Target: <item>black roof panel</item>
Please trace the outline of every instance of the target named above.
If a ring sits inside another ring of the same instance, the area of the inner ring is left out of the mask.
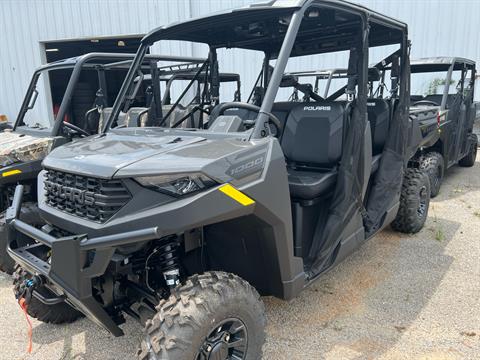
[[[279,53],[292,14],[300,8],[309,9],[314,6],[318,11],[306,11],[306,17],[303,21],[291,56],[297,56],[317,53],[347,50],[352,47],[355,43],[362,18],[370,20],[370,39],[371,46],[376,46],[399,43],[407,31],[406,24],[368,9],[362,6],[339,0],[277,0],[258,3],[237,9],[224,11],[201,17],[160,27],[154,30],[145,36],[142,42],[149,44],[162,39],[171,40],[180,40],[204,43],[214,47],[235,47],[268,52],[274,57]]]
[[[447,71],[453,63],[454,65],[455,63],[454,70],[461,70],[465,66],[470,69],[475,67],[475,62],[469,59],[457,57],[432,57],[428,58],[422,58],[411,60],[411,73],[434,72],[440,72]]]

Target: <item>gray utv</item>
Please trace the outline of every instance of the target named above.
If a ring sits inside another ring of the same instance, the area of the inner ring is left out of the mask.
[[[37,202],[37,177],[41,169],[41,163],[46,155],[53,149],[74,140],[96,134],[116,97],[135,54],[99,53],[91,53],[59,61],[42,66],[34,72],[18,115],[12,129],[0,132],[0,270],[12,274],[15,263],[6,252],[6,245],[5,211],[10,204],[16,184],[25,185],[21,218],[38,227],[44,224],[38,213]],[[178,72],[194,71],[205,59],[164,56],[148,56],[144,59],[141,71],[142,77],[152,77],[151,63],[161,62],[163,65],[154,76],[168,79]],[[147,81],[140,82],[137,78],[136,94],[130,97],[130,104],[137,107],[156,103],[149,98],[149,92],[159,94],[156,88],[160,86]],[[139,114],[133,107],[125,117],[132,121],[136,121],[134,116]],[[27,239],[23,239],[19,244],[26,244]]]
[[[19,185],[7,214],[9,229],[9,253],[19,265],[14,279],[16,298],[27,303],[30,315],[41,319],[46,312],[57,313],[57,320],[70,321],[83,314],[116,336],[123,335],[124,314],[143,322],[146,330],[136,356],[140,359],[260,359],[265,336],[265,314],[259,293],[289,300],[390,223],[405,232],[419,231],[427,217],[430,190],[427,174],[407,167],[412,149],[418,147],[407,134],[415,126],[409,119],[409,47],[406,24],[357,5],[335,0],[277,1],[266,2],[158,28],[144,37],[102,133],[56,149],[46,157],[37,183],[40,213],[47,225],[39,229],[20,219],[23,188]],[[180,40],[203,44],[208,48],[208,58],[185,89],[186,93],[196,78],[206,82],[199,105],[190,109],[208,119],[208,129],[164,128],[167,114],[151,114],[156,126],[122,127],[119,116],[124,109],[139,67],[152,44],[162,40]],[[346,101],[276,101],[277,95],[288,60],[298,56],[317,56],[338,51],[349,52]],[[229,54],[228,48],[258,51],[264,56],[263,66],[249,102],[221,102],[219,71],[223,66],[216,53]],[[373,140],[374,115],[367,117],[369,47],[393,45],[397,50],[383,61],[396,69],[391,81],[398,85],[388,99],[375,100],[379,116],[387,116],[388,129]],[[34,245],[15,246],[19,237],[30,237]]]

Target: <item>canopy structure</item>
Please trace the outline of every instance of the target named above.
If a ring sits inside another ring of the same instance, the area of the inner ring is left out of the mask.
[[[411,72],[416,73],[435,72],[448,71],[452,64],[454,65],[453,70],[461,70],[465,68],[470,69],[475,68],[475,62],[469,59],[456,57],[432,57],[428,58],[424,58],[416,59],[411,61]]]
[[[358,40],[358,30],[361,18],[367,19],[370,24],[369,41],[370,46],[379,46],[397,43],[401,42],[403,34],[408,29],[406,24],[358,5],[343,1],[335,0],[275,0],[266,2],[253,4],[239,9],[225,11],[211,15],[160,27],[147,34],[142,40],[142,44],[151,44],[161,39],[170,40],[179,40],[203,43],[215,48],[232,47],[261,51],[269,54],[271,58],[277,58],[293,13],[302,8],[306,8],[305,15],[296,38],[290,57],[347,50],[356,45]]]

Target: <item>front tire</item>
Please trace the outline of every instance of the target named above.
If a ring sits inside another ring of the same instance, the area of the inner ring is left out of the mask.
[[[470,149],[466,156],[459,161],[459,165],[462,167],[470,167],[474,166],[476,159],[478,143],[478,139],[476,135],[472,135],[474,138],[471,145]]]
[[[419,169],[427,173],[429,177],[430,183],[430,193],[431,199],[438,195],[443,180],[444,174],[444,161],[443,157],[440,153],[436,152],[430,152],[423,156],[420,161]]]
[[[27,311],[30,316],[38,320],[46,323],[57,324],[71,323],[84,315],[66,303],[64,302],[53,305],[47,305],[41,302],[36,298],[33,295],[28,306]],[[17,265],[13,278],[14,292],[17,299],[21,296],[23,284],[27,280],[31,278],[31,275],[21,267]],[[50,297],[52,294],[50,290],[43,286],[36,289],[40,294],[46,297]]]
[[[265,340],[265,311],[264,306],[256,290],[244,280],[235,275],[222,272],[208,272],[201,275],[195,275],[187,279],[186,283],[174,290],[169,298],[161,301],[157,308],[157,314],[146,323],[144,339],[137,353],[137,359],[144,360],[151,359],[174,360],[238,359],[249,360],[261,359],[262,347]]]
[[[417,169],[410,168],[405,171],[401,192],[400,201],[400,206],[396,217],[391,224],[392,228],[397,231],[411,234],[419,232],[422,228],[427,218],[430,199],[430,187],[429,178],[427,174]]]

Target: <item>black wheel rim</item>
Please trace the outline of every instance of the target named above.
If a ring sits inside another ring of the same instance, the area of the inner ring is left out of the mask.
[[[428,196],[427,195],[427,190],[426,186],[422,186],[419,193],[419,199],[420,199],[418,208],[417,209],[417,215],[419,218],[423,218],[425,215],[427,211],[428,206],[427,203]]]
[[[230,318],[225,320],[224,320],[215,326],[206,338],[199,351],[195,359],[198,360],[242,360],[246,358],[248,337],[247,336],[247,330],[245,324],[240,320],[236,318]]]

